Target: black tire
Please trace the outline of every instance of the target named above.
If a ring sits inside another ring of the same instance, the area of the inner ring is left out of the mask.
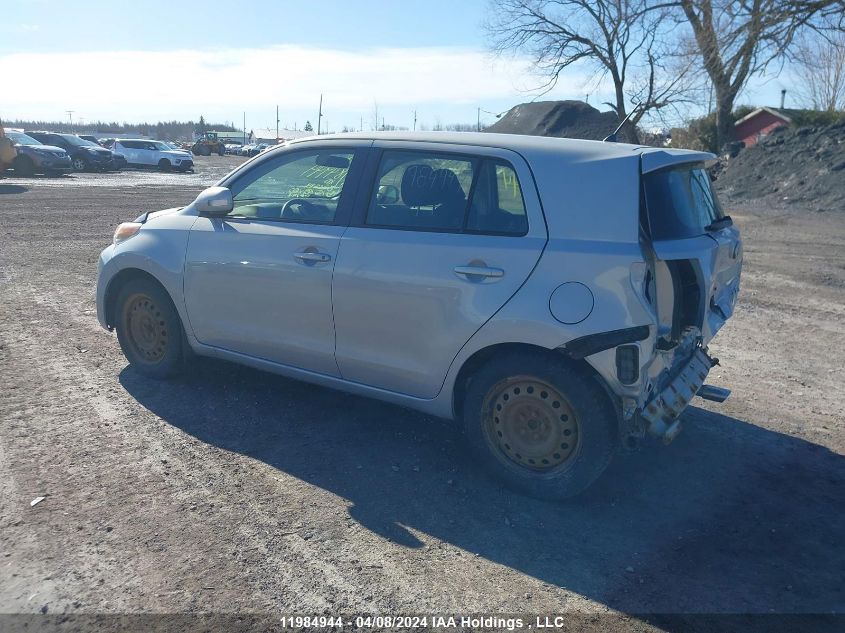
[[[469,378],[463,405],[463,427],[468,443],[485,467],[511,487],[533,497],[556,500],[572,497],[589,487],[607,468],[618,446],[618,425],[614,409],[606,394],[593,378],[564,359],[549,355],[518,352],[494,359]]]
[[[78,172],[85,171],[89,170],[89,165],[88,161],[84,158],[80,156],[72,157],[72,166],[74,170]]]
[[[218,155],[220,156],[224,156],[226,152],[225,151],[225,147],[221,145],[218,149]]]
[[[132,366],[141,373],[154,378],[163,379],[176,375],[182,367],[184,333],[179,316],[167,292],[158,284],[148,279],[131,279],[119,289],[115,305],[115,318],[118,341],[125,356]]]
[[[158,166],[159,170],[163,172],[168,172],[171,170],[172,166],[168,159],[163,158],[159,161]]]
[[[27,177],[32,176],[35,172],[35,165],[30,157],[19,155],[13,161],[11,166],[17,176],[23,176]]]

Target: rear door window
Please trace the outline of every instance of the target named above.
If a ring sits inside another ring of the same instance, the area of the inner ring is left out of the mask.
[[[710,225],[725,217],[703,164],[688,164],[647,174],[643,177],[648,220],[652,239],[659,240],[693,237],[706,233]]]
[[[383,153],[377,174],[377,179],[367,212],[365,224],[375,227],[442,232],[477,233],[508,235],[524,235],[527,231],[527,218],[519,182],[512,167],[503,160],[435,152],[388,150]]]

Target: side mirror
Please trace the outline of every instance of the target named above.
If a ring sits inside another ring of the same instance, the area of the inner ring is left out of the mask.
[[[194,207],[200,215],[212,217],[221,217],[226,215],[233,210],[234,206],[232,192],[227,188],[214,186],[207,188],[198,195],[194,202]]]
[[[399,200],[400,194],[399,190],[396,186],[387,184],[389,185],[381,185],[378,190],[377,197],[377,202],[380,204],[391,205],[396,204]]]

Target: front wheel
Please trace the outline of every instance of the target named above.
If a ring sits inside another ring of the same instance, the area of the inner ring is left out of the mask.
[[[159,170],[163,172],[169,172],[171,169],[171,164],[169,160],[163,158],[159,161],[158,166]]]
[[[119,291],[116,302],[116,325],[118,341],[124,354],[131,365],[143,374],[156,378],[165,378],[175,375],[181,367],[182,351],[182,326],[177,312],[170,298],[161,286],[148,279],[137,279],[127,282]]]
[[[72,166],[74,170],[79,172],[84,171],[88,169],[88,162],[84,158],[80,157],[74,157],[72,161]]]
[[[491,361],[470,379],[465,395],[463,413],[465,434],[469,444],[485,466],[511,487],[531,496],[547,499],[563,499],[580,493],[596,480],[607,467],[616,449],[618,436],[616,417],[608,397],[594,380],[565,360],[550,356],[519,353]]]

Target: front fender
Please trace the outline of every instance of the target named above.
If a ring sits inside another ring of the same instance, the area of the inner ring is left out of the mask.
[[[98,319],[103,328],[110,329],[114,324],[109,322],[107,302],[111,294],[113,281],[123,272],[129,270],[139,270],[155,278],[169,294],[186,329],[186,334],[190,334],[183,296],[183,276],[185,255],[190,228],[196,220],[196,216],[177,213],[150,218],[136,235],[117,245],[110,246],[103,250],[98,261],[97,306]]]

